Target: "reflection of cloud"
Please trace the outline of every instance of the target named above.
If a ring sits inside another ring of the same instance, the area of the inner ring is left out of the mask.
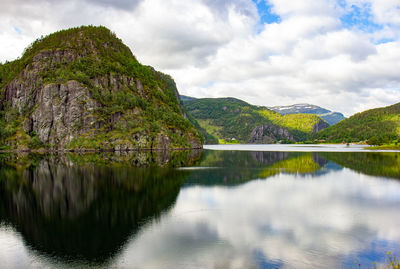
[[[6,268],[22,268],[27,267],[26,260],[27,254],[26,250],[23,245],[21,238],[12,228],[6,227],[1,222],[0,227],[0,255],[1,267]]]
[[[279,264],[281,260],[290,267],[297,268],[340,268],[343,260],[347,261],[349,256],[356,256],[369,250],[370,244],[375,243],[374,252],[384,253],[400,243],[400,182],[380,179],[357,174],[347,169],[326,174],[323,179],[317,180],[310,177],[300,180],[296,176],[283,174],[264,180],[257,180],[234,188],[218,187],[191,187],[183,189],[180,194],[175,208],[158,222],[150,223],[125,249],[116,263],[120,265],[154,268],[204,267],[225,266],[233,268],[252,267],[263,263],[262,259],[266,259],[274,264]]]

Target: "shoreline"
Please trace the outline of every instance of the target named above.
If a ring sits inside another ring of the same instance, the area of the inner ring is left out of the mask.
[[[205,147],[197,148],[173,148],[169,149],[151,148],[126,149],[122,150],[108,149],[97,149],[69,150],[65,149],[55,150],[41,149],[35,150],[31,149],[27,150],[0,150],[0,153],[44,153],[42,154],[49,153],[91,153],[112,152],[127,152],[148,151],[176,151],[197,150],[203,150],[204,148]]]
[[[374,150],[396,150],[400,151],[400,146],[385,145],[382,145],[378,146],[372,146],[367,149]]]
[[[37,153],[41,154],[64,153],[77,153],[75,154],[92,153],[115,152],[115,153],[128,152],[152,151],[156,152],[167,151],[177,151],[200,150],[209,149],[216,146],[263,146],[261,147],[270,146],[277,146],[282,145],[302,147],[315,146],[342,145],[346,148],[346,144],[338,143],[322,143],[308,144],[304,143],[288,144],[248,144],[231,143],[227,144],[206,144],[201,147],[195,148],[147,148],[125,149],[121,150],[109,149],[70,149],[41,149],[33,150],[35,149],[17,150],[0,150],[0,154],[3,153],[11,153],[15,154],[22,153]],[[379,146],[371,146],[363,144],[351,143],[350,146],[360,146],[360,149],[367,151],[374,152],[396,152],[400,151],[400,146],[383,145]],[[260,147],[259,151],[264,151]]]

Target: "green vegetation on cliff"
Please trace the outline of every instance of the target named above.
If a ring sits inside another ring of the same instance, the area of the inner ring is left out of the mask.
[[[201,136],[191,122],[184,117],[175,83],[171,77],[139,63],[128,47],[109,30],[104,27],[85,26],[60,31],[35,41],[25,51],[20,59],[0,65],[0,143],[3,147],[23,149],[35,148],[72,149],[124,149],[147,148],[189,148],[201,146]]]
[[[368,110],[357,114],[323,130],[315,134],[314,138],[334,142],[351,142],[366,141],[370,144],[376,145],[396,143],[399,139],[400,133],[400,102],[391,106]]]
[[[265,107],[258,107],[247,103],[241,100],[233,98],[205,98],[203,99],[186,100],[184,104],[189,113],[197,120],[200,126],[210,134],[216,138],[225,140],[234,138],[238,141],[244,143],[249,142],[252,131],[259,126],[267,124],[272,124],[287,129],[297,142],[308,138],[314,131],[315,126],[322,122],[321,118],[315,115],[307,114],[292,114],[283,116],[276,112],[270,110]]]

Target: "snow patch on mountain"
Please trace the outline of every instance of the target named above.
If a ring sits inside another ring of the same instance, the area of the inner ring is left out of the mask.
[[[293,105],[281,106],[267,107],[270,109],[283,115],[288,114],[300,114],[298,113],[307,114],[315,114],[321,117],[322,118],[331,125],[332,125],[346,118],[344,116],[342,113],[330,111],[330,110],[315,105],[309,104],[295,104]]]

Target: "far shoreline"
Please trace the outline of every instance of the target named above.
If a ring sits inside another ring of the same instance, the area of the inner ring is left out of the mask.
[[[203,148],[210,150],[230,150],[247,151],[286,152],[349,152],[347,153],[354,152],[360,153],[367,152],[396,152],[400,152],[400,149],[369,149],[372,147],[364,144],[352,144],[348,145],[340,143],[335,144],[333,143],[329,144],[327,143],[311,144],[305,143],[303,144],[226,144],[204,145]]]

